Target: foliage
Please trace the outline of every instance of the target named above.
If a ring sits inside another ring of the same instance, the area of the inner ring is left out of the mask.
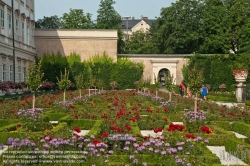
[[[115,10],[113,6],[115,3],[115,1],[113,0],[101,0],[99,6],[99,8],[97,12],[98,13],[96,23],[96,28],[99,29],[118,29],[118,28],[122,21],[121,18],[120,14],[118,14],[116,10]]]
[[[249,40],[249,31],[246,30],[249,28],[249,21],[250,7],[245,0],[227,0],[223,1],[219,0],[210,0],[206,1],[200,0],[195,1],[193,0],[188,0],[184,1],[177,1],[170,6],[162,9],[160,16],[155,22],[151,28],[152,28],[153,39],[159,52],[157,53],[172,53],[177,54],[182,53],[223,54],[233,52],[233,53],[249,51],[247,44]]]
[[[69,88],[71,84],[71,81],[69,79],[69,71],[67,71],[66,67],[64,73],[64,75],[60,70],[60,80],[57,76],[57,79],[58,83],[57,83],[60,90],[65,90]]]
[[[77,89],[83,89],[85,86],[84,80],[83,73],[78,74],[80,75],[75,76],[76,85]]]
[[[110,89],[109,84],[111,82],[115,80],[110,80],[110,76],[115,64],[113,63],[113,59],[112,59],[104,52],[102,56],[97,55],[92,57],[88,62],[91,69],[91,75],[92,75],[90,80],[92,81],[92,85],[93,85],[97,86],[97,82],[101,80],[102,81],[104,85],[103,88],[106,89]]]
[[[94,27],[94,25],[91,19],[91,14],[89,13],[84,14],[84,11],[81,9],[71,9],[70,7],[70,12],[68,13],[64,13],[62,17],[62,28],[67,29],[90,29]]]
[[[172,73],[172,77],[171,75],[165,76],[167,75],[164,75],[165,87],[169,92],[172,92],[174,88],[175,84],[174,85],[175,81],[173,74]]]
[[[203,71],[203,69],[198,69],[196,65],[192,66],[194,67],[188,69],[188,74],[187,72],[188,78],[188,80],[184,80],[185,83],[192,91],[193,92],[197,94],[200,90],[201,87],[204,82]]]
[[[63,56],[59,51],[56,55],[55,53],[49,54],[44,54],[41,59],[37,59],[37,61],[41,60],[41,65],[42,63],[41,70],[45,73],[43,79],[43,80],[50,81],[48,82],[53,82],[55,85],[57,82],[57,81],[56,77],[60,75],[60,71],[62,71],[66,68],[69,68],[69,65],[65,56]],[[72,77],[70,74],[70,78],[72,79]]]
[[[69,65],[71,68],[74,64],[75,63],[80,63],[81,61],[81,57],[76,53],[74,52],[72,53],[68,56],[66,58]]]
[[[235,89],[233,88],[235,87],[231,86],[235,84],[235,80],[232,74],[234,69],[245,69],[250,70],[249,66],[250,62],[249,58],[249,54],[243,54],[237,55],[233,54],[227,55],[202,55],[196,54],[196,55],[189,57],[188,56],[189,61],[188,65],[183,67],[182,72],[184,79],[185,82],[188,83],[190,79],[188,74],[190,69],[191,68],[195,65],[198,70],[203,70],[204,83],[210,85],[212,91],[216,91],[219,90],[219,86],[222,84],[226,84],[226,91],[231,91]],[[249,78],[248,76],[246,83],[247,84],[249,84]]]
[[[153,42],[151,34],[149,32],[137,31],[135,32],[133,32],[129,40],[126,42],[124,50],[125,50],[125,53],[130,54],[153,54],[157,53],[157,48],[155,46],[154,42]]]
[[[43,19],[39,19],[39,20],[35,22],[35,28],[46,29],[60,29],[62,26],[62,22],[61,18],[56,15],[49,17],[45,17],[44,15]]]
[[[41,64],[42,60],[41,60],[37,63],[39,64],[32,64],[30,63],[29,65],[28,72],[26,76],[26,82],[27,86],[32,92],[36,92],[41,86],[43,82],[42,79],[44,75],[44,74],[41,69]]]
[[[116,81],[118,84],[118,89],[128,89],[135,88],[135,86],[134,82],[139,80],[142,76],[143,70],[144,67],[142,63],[135,63],[128,59],[124,58],[118,58],[117,61],[118,62],[114,64],[114,67],[111,73],[110,80],[111,81]]]
[[[124,51],[125,43],[123,39],[124,35],[124,32],[119,28],[117,32],[118,37],[117,46],[117,53],[120,54],[124,53]]]

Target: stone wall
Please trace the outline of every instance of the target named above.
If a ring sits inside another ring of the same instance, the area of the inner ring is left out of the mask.
[[[117,56],[124,57],[125,57],[135,62],[141,62],[143,63],[145,67],[143,73],[143,77],[144,79],[151,78],[151,83],[154,84],[154,76],[158,77],[159,71],[162,69],[168,69],[170,73],[170,75],[173,75],[175,80],[177,80],[175,82],[176,84],[180,84],[183,79],[182,70],[184,64],[187,64],[188,61],[189,60],[183,57],[188,56],[192,56],[189,54],[182,55],[174,54],[120,54]]]
[[[117,61],[117,40],[118,38],[116,30],[35,30],[35,41],[37,56],[40,57],[45,53],[51,54],[53,52],[55,53],[60,52],[64,56],[68,56],[72,53],[76,53],[76,54],[80,55],[82,61],[87,60],[91,57],[97,55],[103,55],[104,52],[115,61]]]

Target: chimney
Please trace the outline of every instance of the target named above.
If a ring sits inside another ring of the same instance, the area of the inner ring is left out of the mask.
[[[148,20],[148,17],[142,17],[142,20]]]
[[[132,17],[132,21],[133,20],[136,18]]]

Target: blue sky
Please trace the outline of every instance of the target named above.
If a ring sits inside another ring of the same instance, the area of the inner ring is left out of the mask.
[[[97,12],[99,8],[100,0],[35,0],[35,21],[36,21],[43,18],[43,16],[49,17],[55,15],[59,15],[57,16],[61,17],[63,13],[68,13],[70,8],[75,9],[83,9],[84,13],[88,13],[92,14],[92,20],[96,20]],[[141,17],[142,16],[150,18],[148,19],[153,19],[160,16],[160,12],[162,7],[167,7],[171,5],[171,3],[173,3],[177,1],[178,0],[115,0],[116,4],[114,6],[115,9],[122,17],[127,16],[135,17],[135,19],[140,19]]]

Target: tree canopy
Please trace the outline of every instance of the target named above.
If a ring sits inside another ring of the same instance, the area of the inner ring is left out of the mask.
[[[62,17],[62,28],[67,29],[89,29],[94,27],[94,25],[91,19],[91,14],[89,13],[84,14],[84,11],[81,9],[70,9],[70,12],[68,13],[64,13]]]
[[[62,24],[61,18],[56,15],[49,17],[45,17],[45,15],[43,19],[39,19],[39,20],[35,22],[35,26],[36,28],[45,29],[57,29],[61,28]]]
[[[115,1],[113,0],[101,0],[100,3],[99,8],[97,12],[98,13],[96,23],[96,28],[99,29],[117,29],[120,25],[122,21],[122,19],[120,15],[114,8],[113,6],[115,3]]]

